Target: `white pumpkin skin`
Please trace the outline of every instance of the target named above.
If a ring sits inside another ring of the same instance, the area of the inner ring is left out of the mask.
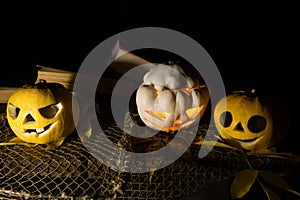
[[[173,131],[195,124],[199,121],[205,110],[208,102],[210,98],[208,90],[206,87],[200,87],[197,81],[193,80],[185,74],[181,67],[177,65],[168,65],[160,64],[155,67],[145,74],[143,84],[137,89],[136,101],[138,112],[143,122],[148,126],[156,130],[169,131]]]

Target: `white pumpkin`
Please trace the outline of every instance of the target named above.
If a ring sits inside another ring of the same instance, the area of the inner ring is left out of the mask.
[[[144,75],[143,82],[137,91],[136,99],[137,109],[142,121],[148,126],[156,130],[169,131],[173,131],[196,124],[201,118],[205,111],[210,98],[208,90],[204,84],[200,84],[200,80],[193,80],[193,78],[187,75],[181,67],[175,64],[168,65],[164,64],[159,64],[150,70],[149,72]]]

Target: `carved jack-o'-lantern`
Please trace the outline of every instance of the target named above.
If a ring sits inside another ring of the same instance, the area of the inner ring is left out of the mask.
[[[42,81],[33,85],[26,85],[17,89],[10,97],[7,104],[7,116],[9,125],[18,138],[27,143],[42,144],[50,144],[54,147],[59,146],[63,141],[75,128],[72,112],[72,93],[66,90],[61,84],[55,83],[47,83],[46,81]]]
[[[168,65],[160,64],[155,67],[145,74],[142,85],[137,89],[136,101],[138,112],[143,122],[148,126],[156,130],[169,131],[174,131],[191,125],[199,121],[205,110],[208,102],[210,98],[208,90],[204,85],[200,85],[199,80],[194,80],[185,73],[182,68],[175,64]]]
[[[271,147],[275,142],[276,137],[273,134],[273,123],[274,123],[269,102],[263,102],[262,99],[255,95],[254,89],[251,93],[247,93],[243,91],[235,92],[222,98],[217,104],[214,111],[214,119],[216,127],[222,139],[226,141],[230,144],[237,147],[248,150],[256,150]]]

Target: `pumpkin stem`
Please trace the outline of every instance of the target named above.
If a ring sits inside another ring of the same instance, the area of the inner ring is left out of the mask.
[[[167,61],[167,65],[174,65],[175,63],[175,61]]]
[[[247,95],[248,97],[253,98],[257,97],[257,94],[255,89],[250,89],[252,90],[248,92]]]
[[[39,83],[44,84],[48,83],[47,82],[47,81],[43,79],[39,79]]]
[[[36,87],[39,89],[46,89],[47,88],[46,84],[47,86],[47,81],[43,79],[39,79],[39,81],[40,82],[36,83]]]

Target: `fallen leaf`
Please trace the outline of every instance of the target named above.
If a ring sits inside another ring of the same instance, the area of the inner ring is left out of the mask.
[[[235,176],[235,177],[230,189],[231,195],[233,199],[242,197],[249,192],[249,191],[251,187],[254,183],[258,175],[258,170],[250,169],[245,169],[241,171]]]
[[[274,173],[261,171],[260,170],[259,174],[261,177],[271,184],[272,184],[287,191],[292,193],[299,197],[300,197],[300,193],[292,189],[284,179],[279,175]]]
[[[268,200],[281,200],[281,198],[275,193],[269,189],[264,185],[260,182],[260,184],[263,190],[267,196]]]

